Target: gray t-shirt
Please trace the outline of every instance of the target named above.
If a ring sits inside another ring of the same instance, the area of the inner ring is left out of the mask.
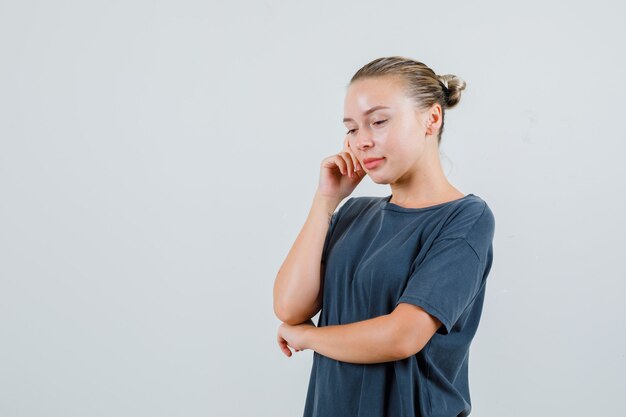
[[[463,417],[469,415],[471,407],[468,379],[469,348],[478,326],[485,296],[486,280],[492,265],[495,219],[486,202],[473,193],[459,199],[424,208],[405,208],[390,202],[391,197],[351,197],[333,214],[324,245],[322,260],[324,266],[323,301],[317,326],[344,324],[364,320],[391,313],[399,303],[404,302],[419,306],[444,323],[420,352],[402,360],[371,364],[362,364],[339,361],[314,352],[313,362],[303,417]]]

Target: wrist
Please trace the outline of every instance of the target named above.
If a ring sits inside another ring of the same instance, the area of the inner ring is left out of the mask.
[[[326,209],[332,212],[336,209],[343,199],[331,196],[327,196],[322,194],[317,190],[314,196],[313,203],[322,206]]]
[[[314,344],[315,337],[315,333],[317,329],[317,327],[313,326],[308,326],[304,329],[302,337],[302,342],[304,346],[304,350],[305,349],[315,350],[315,342]]]

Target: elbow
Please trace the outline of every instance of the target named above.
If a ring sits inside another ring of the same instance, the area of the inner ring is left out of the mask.
[[[419,334],[415,335],[410,332],[403,332],[398,338],[398,346],[399,348],[397,352],[399,355],[400,359],[405,359],[418,354],[427,345],[429,340],[424,338],[423,335]]]
[[[424,346],[418,346],[420,347],[415,346],[415,344],[404,343],[399,343],[399,348],[396,353],[399,361],[410,357],[415,355],[421,351],[423,347]]]
[[[281,321],[287,324],[292,325],[296,325],[304,323],[311,319],[315,315],[301,311],[297,311],[292,308],[286,307],[278,303],[274,303],[274,312],[277,318]]]
[[[288,324],[299,324],[294,322],[296,318],[292,317],[294,309],[290,304],[285,296],[280,292],[275,284],[273,292],[273,310],[276,317],[281,321]]]
[[[273,291],[273,310],[275,315],[279,320],[287,323],[290,319],[288,316],[289,307],[285,305],[285,299],[278,290],[275,283]]]
[[[395,344],[396,349],[393,353],[397,361],[398,360],[402,360],[407,358],[411,356],[410,349],[408,345],[404,339],[402,338],[398,338],[396,343]]]
[[[281,321],[287,324],[294,325],[300,324],[302,322],[297,322],[297,318],[294,317],[289,314],[289,310],[285,308],[279,304],[275,303],[274,306],[274,312],[276,317]]]
[[[285,320],[287,317],[286,315],[283,307],[275,301],[274,302],[273,308],[275,316],[281,321],[285,322]]]
[[[320,311],[321,307],[321,296],[319,296],[310,305],[306,302],[299,300],[294,300],[293,297],[279,297],[275,295],[274,298],[273,308],[275,316],[284,323],[292,325],[296,325],[304,323],[308,321]]]
[[[420,338],[417,338],[402,325],[398,326],[396,321],[393,326],[393,333],[390,339],[395,340],[394,344],[395,348],[393,353],[398,360],[402,360],[415,355],[422,350],[425,345]]]

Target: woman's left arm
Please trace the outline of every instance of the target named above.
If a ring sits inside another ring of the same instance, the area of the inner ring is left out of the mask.
[[[287,345],[298,351],[310,349],[333,359],[345,362],[365,364],[386,362],[400,360],[419,352],[433,335],[441,324],[439,320],[431,316],[419,307],[405,303],[400,303],[392,313],[361,321],[340,325],[331,325],[319,327],[314,326],[311,320],[305,323],[297,325],[281,324],[278,333],[278,342],[284,353],[289,357],[292,353]]]

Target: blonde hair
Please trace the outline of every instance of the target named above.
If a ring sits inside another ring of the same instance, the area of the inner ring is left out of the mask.
[[[350,84],[359,79],[386,76],[399,77],[404,83],[407,95],[413,99],[420,110],[426,110],[436,103],[439,103],[442,109],[442,123],[437,137],[439,145],[444,128],[445,110],[456,106],[460,99],[462,90],[466,88],[466,82],[461,78],[453,74],[438,75],[424,63],[400,56],[391,56],[378,58],[368,63],[358,70],[350,80]]]

